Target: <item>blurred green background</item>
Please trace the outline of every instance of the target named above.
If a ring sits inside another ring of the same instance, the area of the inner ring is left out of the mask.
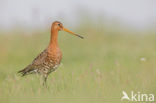
[[[62,63],[58,69],[50,75],[48,79],[48,83],[49,89],[47,90],[42,87],[39,76],[31,75],[21,78],[17,73],[17,71],[22,69],[30,63],[47,45],[49,41],[50,34],[50,30],[41,31],[39,30],[32,32],[33,35],[24,34],[26,32],[11,31],[7,34],[1,32],[0,39],[0,99],[1,103],[33,103],[54,102],[73,103],[73,101],[76,103],[84,102],[89,103],[121,103],[120,99],[122,95],[123,90],[128,92],[133,91],[139,91],[143,93],[156,93],[156,62],[155,64],[156,58],[156,39],[155,32],[146,32],[146,34],[142,35],[135,32],[126,31],[122,31],[122,28],[114,30],[116,28],[110,28],[106,30],[102,27],[100,30],[94,29],[94,26],[89,28],[87,24],[71,29],[73,31],[81,34],[86,38],[83,40],[80,39],[62,31],[60,32],[59,37],[59,43],[60,47],[63,52],[63,58]]]
[[[130,95],[130,91],[153,94],[156,94],[156,51],[156,32],[154,24],[145,28],[141,29],[137,29],[125,24],[122,24],[119,20],[108,19],[100,15],[95,20],[87,11],[82,12],[77,12],[80,18],[79,22],[78,22],[73,26],[68,23],[65,19],[58,19],[63,21],[64,26],[76,33],[83,35],[85,39],[81,39],[71,35],[63,31],[59,32],[59,45],[63,53],[63,59],[61,64],[59,68],[48,77],[48,89],[43,88],[41,81],[39,76],[35,75],[29,75],[25,77],[21,77],[17,72],[25,67],[32,62],[35,57],[46,48],[49,42],[50,32],[50,22],[47,28],[37,28],[33,29],[25,28],[25,24],[21,25],[17,25],[10,29],[0,30],[0,103],[122,103],[127,103],[127,100],[121,101],[122,91],[126,91]]]

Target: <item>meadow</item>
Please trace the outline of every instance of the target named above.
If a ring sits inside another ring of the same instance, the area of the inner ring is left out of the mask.
[[[141,34],[144,32],[139,32],[122,31],[122,29],[112,29],[108,30],[104,29],[93,29],[92,27],[88,28],[78,27],[77,29],[73,28],[71,30],[84,36],[86,39],[80,39],[62,31],[60,32],[59,37],[59,44],[61,49],[63,53],[63,59],[61,64],[59,68],[48,77],[48,89],[43,88],[41,81],[39,76],[35,75],[30,75],[25,77],[21,77],[17,72],[25,67],[48,45],[49,41],[50,34],[49,30],[37,30],[30,33],[27,33],[23,31],[14,30],[7,32],[0,32],[0,103],[121,103],[121,99],[123,90],[129,93],[132,91],[136,92],[147,93],[151,93],[156,94],[156,45],[156,37],[155,32],[148,32]],[[122,103],[127,103],[128,101],[124,100]]]

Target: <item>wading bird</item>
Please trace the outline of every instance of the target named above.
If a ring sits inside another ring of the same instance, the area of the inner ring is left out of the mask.
[[[62,54],[60,49],[58,45],[58,32],[62,30],[67,32],[71,34],[79,37],[83,39],[83,37],[77,34],[76,34],[65,28],[64,27],[62,23],[57,21],[56,21],[52,23],[51,30],[51,36],[50,41],[48,47],[35,58],[30,65],[29,65],[22,70],[17,73],[21,73],[23,77],[24,76],[29,74],[33,74],[35,73],[40,74],[43,78],[43,85],[47,86],[46,85],[46,81],[49,74],[55,70],[56,70],[60,63],[62,58]]]

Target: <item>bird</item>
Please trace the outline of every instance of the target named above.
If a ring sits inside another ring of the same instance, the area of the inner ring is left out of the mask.
[[[37,74],[41,75],[42,79],[43,77],[43,83],[41,83],[45,86],[47,85],[46,83],[48,75],[52,72],[56,70],[60,64],[60,63],[62,59],[62,53],[59,47],[58,42],[58,35],[59,31],[65,31],[73,35],[80,37],[82,40],[84,37],[69,30],[65,28],[64,27],[62,23],[58,21],[56,21],[52,23],[51,28],[51,33],[50,40],[49,44],[46,49],[42,50],[44,51],[40,53],[32,62],[32,63],[27,66],[23,69],[17,72],[21,74],[21,76],[25,76],[29,74]]]

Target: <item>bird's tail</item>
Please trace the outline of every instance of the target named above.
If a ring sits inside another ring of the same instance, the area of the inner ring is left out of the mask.
[[[21,76],[24,76],[28,74],[32,74],[30,73],[34,70],[31,69],[31,65],[30,65],[25,68],[17,72],[21,74]]]
[[[17,72],[21,74],[21,76],[25,76],[27,73],[25,69],[19,71]]]

